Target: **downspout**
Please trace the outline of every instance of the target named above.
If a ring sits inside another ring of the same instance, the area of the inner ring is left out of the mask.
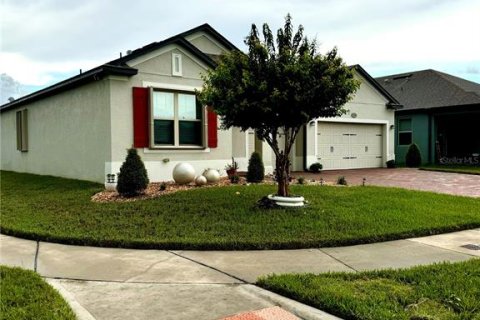
[[[303,163],[304,171],[308,171],[307,164],[307,132],[306,125],[304,125],[303,128]]]
[[[432,117],[433,116],[429,114],[428,117],[428,163],[434,163],[435,159],[434,161],[432,155],[432,146],[433,146],[436,144],[431,141],[435,139],[433,135]]]

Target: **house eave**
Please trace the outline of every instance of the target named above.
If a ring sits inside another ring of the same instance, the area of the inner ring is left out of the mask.
[[[139,72],[137,69],[126,66],[116,66],[105,64],[58,83],[25,96],[12,101],[6,104],[0,106],[0,112],[3,112],[13,108],[19,107],[59,93],[79,86],[91,82],[100,80],[107,76],[113,75],[130,77],[135,75]]]
[[[401,110],[405,107],[402,104],[389,102],[386,104],[387,108],[387,109],[391,109],[396,111],[399,110]]]

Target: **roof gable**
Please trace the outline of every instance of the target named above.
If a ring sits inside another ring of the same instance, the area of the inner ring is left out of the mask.
[[[180,54],[182,57],[182,77],[201,80],[201,74],[205,73],[209,68],[209,66],[193,55],[182,47],[170,45],[149,53],[129,62],[134,67],[138,70],[139,73],[146,73],[155,74],[161,76],[171,76],[173,68],[172,61],[173,54]]]
[[[224,37],[213,28],[207,23],[206,23],[192,29],[186,31],[178,35],[184,38],[187,38],[192,35],[199,32],[203,32],[207,34],[217,41],[227,49],[230,50],[239,50],[236,46],[227,39]]]
[[[172,45],[178,46],[183,48],[199,59],[210,67],[215,67],[216,65],[213,59],[206,54],[202,52],[197,48],[189,42],[183,38],[178,35],[159,42],[155,42],[133,51],[127,55],[109,62],[109,64],[114,65],[129,65],[129,61],[130,62],[140,57],[156,51],[167,46]]]
[[[223,54],[229,50],[212,38],[202,31],[197,33],[193,34],[184,38],[200,50],[210,56],[215,55],[219,55]]]
[[[359,65],[357,64],[358,65],[354,65],[350,66],[350,68],[355,70],[363,78],[374,88],[384,97],[388,100],[387,107],[394,109],[398,109],[403,107],[402,106],[397,99],[393,96],[386,90],[373,78]]]
[[[109,64],[116,65],[123,65],[128,64],[128,62],[138,57],[159,49],[170,44],[175,44],[183,47],[188,50],[204,62],[213,68],[216,64],[215,61],[207,54],[203,52],[186,40],[187,37],[196,33],[202,32],[210,36],[222,45],[229,50],[239,50],[234,45],[209,25],[206,23],[204,24],[179,34],[158,42],[151,43],[141,48],[134,50],[129,54],[127,55],[109,62]]]

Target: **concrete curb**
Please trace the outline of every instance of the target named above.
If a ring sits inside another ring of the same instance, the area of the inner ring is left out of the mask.
[[[67,302],[75,314],[78,320],[96,320],[96,318],[76,300],[72,294],[64,288],[60,282],[55,279],[49,278],[44,278],[47,283],[57,290],[60,294]]]
[[[244,289],[252,294],[268,301],[274,304],[279,306],[293,314],[303,319],[312,320],[340,320],[342,319],[323,311],[309,306],[291,299],[269,291],[254,285],[247,284],[242,286]]]

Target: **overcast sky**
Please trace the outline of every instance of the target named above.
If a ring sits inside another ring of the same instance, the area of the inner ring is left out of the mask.
[[[322,0],[270,1],[254,0],[232,1],[208,0],[158,1],[138,0],[134,1],[118,0],[1,0],[0,72],[3,90],[1,97],[26,94],[77,74],[79,69],[86,70],[118,57],[120,51],[125,52],[168,37],[207,22],[239,48],[244,49],[243,40],[249,31],[251,23],[262,24],[266,22],[275,30],[282,25],[285,14],[290,12],[296,25],[303,24],[308,37],[316,37],[322,53],[337,45],[340,54],[348,64],[360,64],[374,77],[403,72],[432,68],[480,83],[480,0],[400,0],[396,1],[374,0]]]

